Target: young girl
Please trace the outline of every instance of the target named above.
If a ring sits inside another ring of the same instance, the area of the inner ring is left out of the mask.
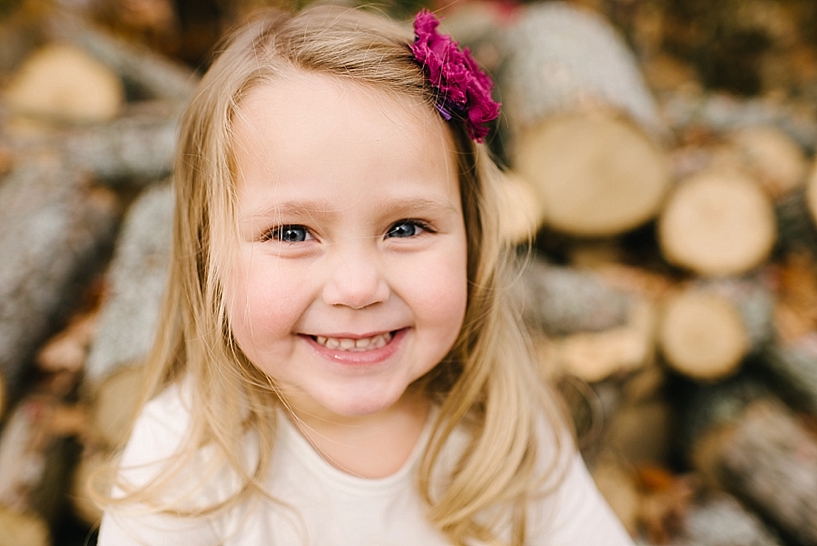
[[[100,531],[100,545],[441,545],[445,544],[624,545],[632,544],[593,486],[530,353],[508,291],[512,281],[508,252],[499,239],[496,188],[500,177],[482,142],[499,106],[490,99],[491,82],[450,38],[437,33],[437,20],[426,11],[418,15],[412,32],[362,10],[316,7],[291,15],[270,11],[236,34],[205,76],[183,120],[176,173],[176,211],[172,270],[159,337],[151,357],[147,399],[122,456]]]

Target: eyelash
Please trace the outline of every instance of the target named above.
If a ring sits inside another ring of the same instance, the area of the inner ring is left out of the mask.
[[[285,243],[292,244],[304,242],[314,238],[308,227],[296,224],[287,224],[274,227],[264,234],[262,241],[268,241],[273,240]],[[429,233],[435,233],[435,231],[427,222],[416,219],[401,219],[390,226],[386,233],[386,238],[402,238],[404,237],[389,237],[398,227],[410,225]],[[302,230],[305,238],[297,240],[287,240],[282,236],[287,232],[292,232],[298,230]],[[404,238],[415,237],[419,233],[414,233]]]
[[[274,240],[285,243],[292,244],[306,241],[313,237],[310,231],[306,226],[300,225],[281,225],[273,228],[264,234],[262,241],[267,241]],[[283,233],[296,230],[303,230],[305,239],[296,241],[286,240],[282,237]]]
[[[403,219],[399,221],[392,224],[387,231],[386,235],[388,236],[397,228],[402,226],[409,225],[415,226],[423,231],[430,233],[434,233],[434,231],[428,223],[421,220],[408,218],[410,219]],[[418,236],[417,232],[411,236]]]

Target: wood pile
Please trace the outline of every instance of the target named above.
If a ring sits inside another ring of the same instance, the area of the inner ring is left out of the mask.
[[[706,32],[705,17],[716,27],[712,50],[695,41],[704,52],[725,55],[718,48],[739,33],[761,34],[774,44],[762,56],[767,70],[776,63],[794,78],[806,62],[817,68],[817,50],[795,16],[808,8],[801,2],[612,2],[591,1],[530,3],[509,15],[493,4],[475,3],[460,8],[446,22],[496,73],[506,116],[499,125],[501,140],[493,143],[514,181],[513,192],[539,197],[523,211],[540,210],[537,221],[516,232],[519,240],[534,235],[535,260],[525,279],[526,317],[544,366],[556,376],[580,433],[581,447],[597,483],[627,527],[641,544],[817,544],[813,528],[817,518],[817,428],[817,217],[815,213],[817,122],[814,107],[797,97],[816,97],[817,79],[799,81],[797,89],[781,89],[779,82],[755,70],[752,76],[772,87],[763,94],[733,73],[719,84],[733,93],[715,90],[697,55],[684,56],[679,46]],[[600,282],[593,298],[579,285],[547,286],[555,274]],[[581,321],[611,318],[607,326]]]
[[[76,15],[42,4],[25,3],[0,24],[0,84],[0,254],[0,401],[4,411],[0,444],[0,545],[66,544],[72,527],[80,544],[101,515],[86,495],[85,477],[121,439],[135,407],[141,378],[137,364],[151,341],[168,258],[171,200],[166,181],[172,166],[179,112],[195,87],[198,77],[193,71],[147,48],[116,36]],[[111,322],[124,321],[112,331]]]
[[[580,445],[599,487],[640,545],[817,545],[817,176],[817,114],[796,97],[817,97],[817,45],[798,29],[799,17],[816,16],[799,0],[752,0],[731,20],[725,2],[578,0],[525,5],[514,10],[490,2],[468,2],[446,14],[444,25],[494,71],[505,112],[491,145],[506,169],[503,226],[510,241],[533,240],[533,251],[516,291],[542,367],[556,380],[578,429]],[[168,186],[178,114],[198,79],[194,72],[156,50],[136,44],[139,33],[169,35],[145,23],[112,24],[113,11],[105,13],[106,31],[88,21],[88,14],[62,13],[23,1],[23,8],[0,21],[0,356],[2,424],[0,431],[0,529],[0,544],[65,544],[60,534],[66,515],[89,531],[100,517],[82,488],[88,475],[121,439],[139,396],[141,365],[154,336],[169,254],[172,195]],[[728,67],[726,43],[743,35],[763,35],[774,47],[746,53],[744,75]],[[703,43],[695,14],[707,14],[726,38]],[[715,75],[705,58],[727,72]]]

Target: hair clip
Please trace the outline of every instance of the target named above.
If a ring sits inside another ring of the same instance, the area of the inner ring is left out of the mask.
[[[414,21],[415,42],[409,46],[416,61],[423,67],[431,85],[439,91],[435,106],[445,120],[450,120],[455,113],[464,120],[469,137],[477,142],[483,142],[489,131],[487,123],[498,117],[500,104],[493,100],[491,94],[493,83],[489,76],[479,68],[468,47],[460,49],[458,42],[449,36],[438,34],[437,29],[440,22],[435,15],[424,9],[417,14]]]

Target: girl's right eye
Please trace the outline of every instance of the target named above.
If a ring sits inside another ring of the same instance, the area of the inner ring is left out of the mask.
[[[303,242],[313,238],[307,227],[300,225],[282,225],[274,228],[269,231],[264,240],[274,240],[286,243],[294,243]]]

